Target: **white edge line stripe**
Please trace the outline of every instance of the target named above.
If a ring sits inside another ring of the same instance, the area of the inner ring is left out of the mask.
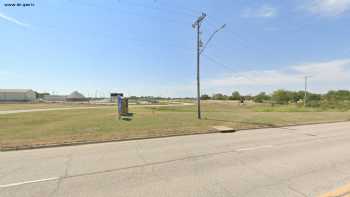
[[[265,145],[267,146],[259,146],[255,147],[243,148],[238,149],[235,151],[245,151],[254,150],[267,148],[271,148],[274,146],[270,145]]]
[[[0,188],[5,188],[17,186],[27,184],[33,183],[44,182],[48,181],[57,180],[60,178],[58,177],[51,177],[53,178],[42,179],[30,181],[22,182],[8,184],[4,185],[0,185]]]

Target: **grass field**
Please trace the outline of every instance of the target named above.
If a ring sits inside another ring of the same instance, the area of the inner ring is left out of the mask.
[[[328,122],[337,121],[346,121],[350,120],[350,112],[324,111],[313,109],[306,109],[293,106],[278,106],[274,107],[263,105],[257,105],[253,104],[244,106],[240,106],[236,103],[230,102],[204,102],[203,107],[203,120],[196,120],[196,106],[180,106],[134,107],[130,106],[130,111],[135,114],[128,120],[117,120],[115,107],[96,109],[78,109],[62,111],[51,111],[0,115],[0,144],[2,148],[28,145],[51,144],[75,142],[89,140],[96,141],[112,139],[129,139],[143,137],[152,137],[207,132],[217,125],[229,126],[237,129],[258,128],[280,126],[296,124]],[[0,105],[0,110],[6,107]],[[29,106],[23,105],[22,109]],[[21,106],[17,104],[16,109]],[[58,107],[55,105],[47,107]]]
[[[76,107],[90,107],[95,105],[87,104],[78,104],[70,103],[72,104],[54,103],[24,103],[22,104],[10,103],[8,104],[0,104],[0,111],[13,110],[18,110],[37,109],[42,109],[55,108],[59,108]],[[96,104],[95,106],[97,106]]]

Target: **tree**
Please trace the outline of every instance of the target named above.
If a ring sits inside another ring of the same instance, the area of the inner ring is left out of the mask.
[[[253,96],[249,95],[244,95],[246,96],[241,96],[245,99],[243,100],[249,101],[253,100]]]
[[[294,92],[296,91],[286,91],[288,95],[289,99],[289,102],[295,103],[299,103],[297,102],[304,99],[304,95],[305,95],[304,91]]]
[[[232,97],[231,95],[229,99],[232,100],[241,100],[241,96],[239,92],[237,91],[236,91],[232,93]]]
[[[201,100],[210,100],[211,99],[209,95],[205,94],[201,96]]]
[[[326,100],[329,101],[346,101],[350,100],[350,91],[344,90],[339,90],[337,91],[329,91],[325,96]]]
[[[297,98],[296,102],[303,101],[304,101],[305,97],[304,99],[305,95],[305,91],[298,91],[297,94]]]
[[[214,94],[212,97],[213,100],[227,100],[227,96],[220,93],[216,93],[218,94]]]
[[[271,100],[271,96],[268,95],[264,92],[262,92],[260,93],[254,97],[253,98],[254,102],[259,103],[263,103],[265,101]]]
[[[272,95],[272,100],[276,102],[278,104],[288,104],[290,100],[290,93],[289,95],[288,91],[282,90],[276,90],[278,91],[274,91]]]
[[[321,94],[308,93],[307,98],[308,101],[321,101]]]
[[[307,98],[307,106],[310,107],[320,107],[321,103],[321,98],[322,98],[320,94],[308,93]]]

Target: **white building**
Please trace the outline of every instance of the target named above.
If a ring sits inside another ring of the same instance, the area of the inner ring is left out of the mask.
[[[0,102],[32,102],[36,100],[37,99],[37,95],[36,92],[30,89],[0,89]]]
[[[57,102],[62,102],[66,101],[66,97],[68,96],[60,95],[45,95],[43,98],[44,101]]]
[[[69,101],[87,101],[88,99],[82,94],[77,91],[72,92],[70,95],[67,96],[66,100]]]

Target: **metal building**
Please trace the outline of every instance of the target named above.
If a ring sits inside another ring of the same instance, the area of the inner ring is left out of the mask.
[[[37,98],[37,96],[36,92],[30,89],[0,89],[0,102],[34,102]]]
[[[43,98],[44,101],[55,102],[62,102],[66,101],[66,97],[68,96],[60,95],[45,95]]]
[[[88,99],[82,94],[77,91],[75,91],[73,92],[65,98],[67,99],[65,100],[70,101],[87,101]]]

